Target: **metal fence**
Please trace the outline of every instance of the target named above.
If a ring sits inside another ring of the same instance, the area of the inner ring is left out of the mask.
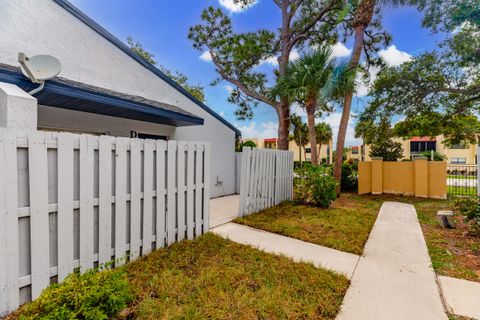
[[[477,195],[478,174],[477,165],[467,165],[447,164],[447,186],[448,194],[454,196],[473,196]]]
[[[239,216],[244,216],[278,204],[283,201],[292,200],[293,188],[293,152],[277,150],[260,149],[244,147],[241,158],[240,195]]]
[[[84,270],[109,261],[127,257],[134,259],[153,250],[186,238],[191,239],[209,231],[209,192],[210,144],[197,142],[149,140],[57,133],[34,132],[25,137],[19,137],[9,129],[1,129],[0,134],[0,314],[16,309],[19,304],[35,298],[53,281],[61,281],[76,268]]]

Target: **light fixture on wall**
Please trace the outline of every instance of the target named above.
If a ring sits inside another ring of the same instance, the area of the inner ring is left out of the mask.
[[[41,84],[36,88],[28,93],[32,95],[42,90],[45,84],[45,81],[51,79],[55,77],[61,72],[62,68],[60,61],[56,58],[52,56],[48,55],[39,55],[31,57],[27,57],[22,51],[18,55],[18,60],[21,65],[21,69],[23,74],[27,77],[34,83]]]

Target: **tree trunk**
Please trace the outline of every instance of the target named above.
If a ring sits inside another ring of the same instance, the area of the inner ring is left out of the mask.
[[[319,146],[318,149],[318,153],[317,153],[319,161],[320,166],[322,163],[321,152],[322,142],[317,142]]]
[[[310,98],[308,102],[306,107],[308,127],[309,134],[309,138],[311,153],[311,162],[313,166],[318,166],[317,146],[316,139],[315,115],[316,101],[316,100],[312,98]]]
[[[302,167],[302,148],[303,147],[299,146],[299,155],[300,163],[300,167]]]
[[[290,107],[288,101],[281,100],[283,101],[279,103],[277,110],[278,118],[279,118],[278,135],[277,148],[280,150],[288,150],[288,140],[290,124]]]
[[[364,35],[365,30],[371,22],[375,6],[375,0],[363,0],[360,4],[356,11],[354,20],[355,31],[354,46],[352,55],[349,64],[349,69],[353,69],[358,67],[362,52],[363,47]],[[345,142],[345,138],[349,120],[353,95],[353,91],[347,91],[344,98],[343,109],[337,139],[336,150],[333,174],[338,183],[337,192],[337,196],[340,196],[341,186],[341,168],[343,160],[343,151]]]

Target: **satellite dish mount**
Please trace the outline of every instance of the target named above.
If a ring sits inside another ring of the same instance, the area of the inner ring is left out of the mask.
[[[61,71],[62,67],[60,61],[56,58],[52,56],[48,55],[39,55],[31,57],[26,56],[22,51],[18,55],[18,60],[21,66],[22,73],[29,78],[32,83],[41,84],[36,88],[28,93],[32,95],[41,91],[44,87],[45,81],[53,78],[57,76]]]

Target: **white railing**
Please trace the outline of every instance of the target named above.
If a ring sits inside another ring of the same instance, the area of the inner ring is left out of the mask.
[[[239,215],[241,217],[267,208],[278,204],[283,201],[292,200],[293,188],[293,152],[267,149],[260,149],[244,147],[241,158],[240,194]]]
[[[209,209],[210,145],[205,143],[178,141],[161,141],[59,133],[34,132],[25,137],[19,137],[9,130],[1,129],[0,134],[0,314],[16,309],[22,303],[35,298],[54,280],[61,281],[76,268],[85,270],[110,261],[119,259],[116,264],[122,264],[126,257],[133,259],[145,255],[154,250],[184,239],[193,239],[209,230]]]

